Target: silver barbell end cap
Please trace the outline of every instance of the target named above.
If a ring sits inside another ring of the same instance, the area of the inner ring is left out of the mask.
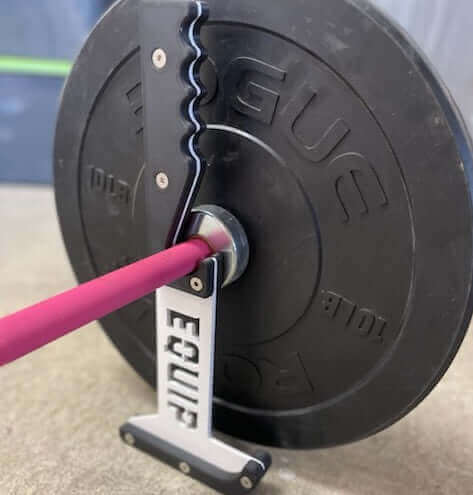
[[[238,280],[247,268],[249,261],[249,246],[248,239],[243,227],[236,217],[223,208],[215,205],[202,205],[193,209],[186,233],[185,238],[198,237],[204,239],[211,247],[214,251],[223,254],[223,281],[222,286],[224,287]]]

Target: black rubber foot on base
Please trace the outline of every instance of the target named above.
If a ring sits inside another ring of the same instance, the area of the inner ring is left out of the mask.
[[[243,495],[249,493],[255,489],[271,466],[271,457],[269,453],[263,452],[253,456],[260,461],[265,468],[257,461],[249,461],[240,474],[228,473],[168,443],[129,423],[125,423],[120,429],[120,436],[124,442],[161,461],[189,476],[226,495]]]

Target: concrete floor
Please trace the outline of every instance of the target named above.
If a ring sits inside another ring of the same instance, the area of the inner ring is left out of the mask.
[[[186,494],[201,495],[215,493],[157,462],[123,445],[118,437],[117,429],[131,414],[153,412],[155,398],[153,392],[125,363],[95,323],[76,333],[0,370],[1,397],[0,408],[0,495],[93,495],[157,495]],[[417,410],[391,429],[371,439],[346,447],[322,451],[300,452],[273,450],[274,466],[258,493],[262,495],[326,495],[473,494],[473,337],[469,336],[445,379]],[[75,282],[63,248],[55,215],[52,192],[49,188],[0,187],[0,316],[73,286]]]

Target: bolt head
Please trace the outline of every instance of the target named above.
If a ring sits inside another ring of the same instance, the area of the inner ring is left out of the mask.
[[[203,290],[204,286],[204,285],[201,279],[197,277],[192,277],[190,281],[190,285],[192,289],[196,292],[200,292]]]
[[[126,434],[125,432],[124,438],[123,436],[125,443],[126,443],[131,446],[133,446],[135,443],[135,439],[133,435],[131,433],[127,432]]]
[[[159,189],[164,190],[168,188],[169,184],[169,179],[167,175],[163,172],[161,172],[156,175],[156,184]]]
[[[181,472],[187,475],[189,474],[191,470],[189,465],[185,462],[181,462],[179,465],[179,468]]]
[[[248,490],[251,490],[253,487],[253,483],[249,477],[245,476],[243,476],[240,480],[240,485],[241,483],[242,487]]]
[[[159,48],[152,53],[152,61],[155,68],[159,70],[163,69],[166,65],[167,61],[167,57],[166,53],[163,49]]]

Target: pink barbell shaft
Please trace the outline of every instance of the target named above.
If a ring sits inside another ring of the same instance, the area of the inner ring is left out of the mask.
[[[0,366],[15,360],[93,321],[101,318],[165,285],[170,283],[194,271],[200,262],[212,254],[212,250],[207,243],[199,239],[193,239],[89,282],[6,317],[0,320]]]

